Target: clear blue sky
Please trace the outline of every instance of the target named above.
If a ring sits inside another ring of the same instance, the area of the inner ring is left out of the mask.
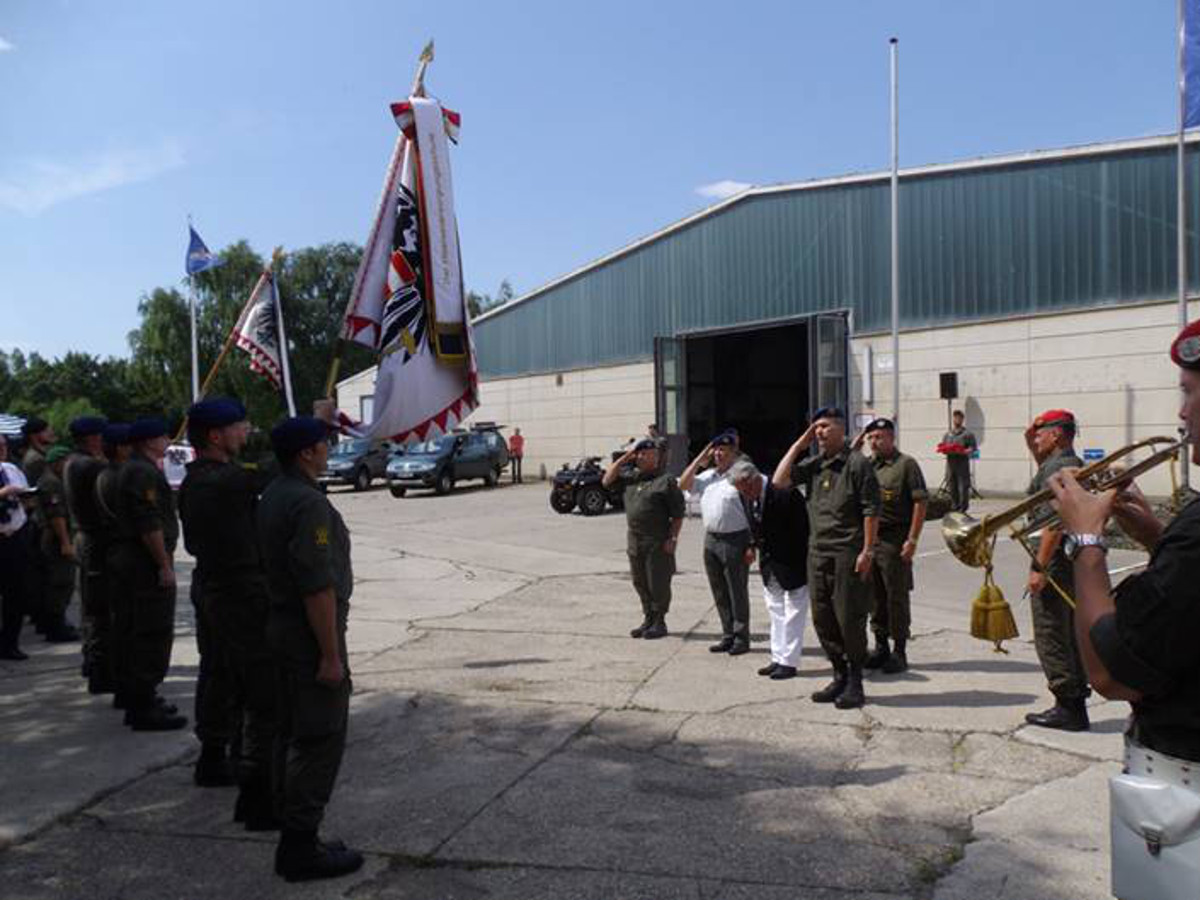
[[[141,0],[4,0],[0,16],[0,346],[57,355],[69,349],[124,355],[141,293],[181,281],[188,212],[213,249],[245,237],[259,251],[365,238],[395,131],[387,103],[405,97],[420,47],[432,35],[438,52],[427,81],[430,91],[463,115],[462,142],[453,154],[467,286],[492,294],[503,278],[525,291],[715,201],[701,189],[723,181],[764,184],[887,167],[888,156],[888,36],[901,38],[902,166],[1169,132],[1175,128],[1175,0],[745,0],[741,3],[673,0],[491,2],[383,0],[210,0],[206,3]]]

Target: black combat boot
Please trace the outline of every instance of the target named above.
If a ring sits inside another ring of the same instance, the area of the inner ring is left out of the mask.
[[[289,882],[305,881],[339,877],[357,871],[363,865],[363,858],[361,854],[337,842],[324,843],[318,840],[315,831],[301,831],[283,829],[275,856],[275,873]]]
[[[709,646],[708,651],[714,653],[727,653],[734,644],[734,638],[731,636],[724,636],[721,640],[714,644]]]
[[[898,674],[907,670],[908,666],[906,655],[906,641],[897,638],[894,650],[885,661],[881,667],[881,671],[886,674]]]
[[[1032,725],[1071,732],[1079,732],[1089,730],[1090,723],[1086,707],[1086,703],[1083,699],[1073,700],[1058,699],[1055,705],[1049,709],[1040,713],[1032,713],[1025,715],[1026,722]]]
[[[225,744],[221,743],[204,743],[195,765],[193,779],[195,785],[199,787],[225,787],[233,785],[235,781],[227,756]]]
[[[665,616],[661,614],[656,614],[651,623],[646,629],[643,634],[643,638],[647,640],[651,640],[663,638],[668,635],[668,630],[665,621]]]
[[[631,638],[639,639],[643,637],[646,631],[652,624],[652,616],[647,615],[639,626],[636,627],[629,632]]]
[[[153,732],[179,730],[187,725],[187,717],[170,712],[156,701],[155,695],[145,698],[127,698],[131,702],[125,713],[124,723],[133,730]]]
[[[870,670],[883,668],[891,655],[887,637],[877,637],[875,648],[867,657],[863,664],[863,668]]]
[[[865,701],[863,689],[863,668],[859,665],[850,664],[848,668],[848,674],[846,686],[839,696],[835,700],[835,706],[839,709],[850,709],[862,707]]]
[[[835,702],[845,689],[847,685],[848,674],[846,661],[842,659],[831,660],[834,671],[834,676],[832,681],[822,689],[812,693],[811,698],[815,703],[830,703]]]

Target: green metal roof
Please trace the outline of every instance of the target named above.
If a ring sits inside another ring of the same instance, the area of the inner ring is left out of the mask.
[[[474,328],[481,374],[488,377],[546,372],[650,359],[655,336],[849,308],[855,334],[890,328],[888,173],[873,174],[749,190],[595,262],[478,319]],[[900,180],[901,326],[920,327],[1169,298],[1176,294],[1175,147],[1171,138],[1152,139],[906,170]],[[1200,166],[1193,145],[1188,152],[1188,221],[1200,222]],[[1191,241],[1189,287],[1200,285],[1200,248]]]

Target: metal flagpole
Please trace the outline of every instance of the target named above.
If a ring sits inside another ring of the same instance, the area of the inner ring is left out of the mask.
[[[199,402],[199,371],[196,302],[194,284],[194,276],[188,274],[189,297],[191,358],[192,403]]]
[[[290,375],[290,368],[287,341],[282,310],[282,303],[277,281],[277,272],[281,251],[277,250],[275,254],[273,270],[271,275],[273,296],[276,313],[280,357],[285,398],[289,416],[296,417],[296,411]]]
[[[1188,328],[1188,222],[1186,153],[1184,155],[1183,126],[1188,114],[1188,91],[1187,50],[1188,34],[1187,15],[1183,7],[1185,0],[1178,0],[1177,10],[1180,29],[1180,129],[1175,157],[1175,176],[1176,198],[1175,212],[1176,252],[1178,259],[1178,291],[1180,295],[1180,329]],[[1180,453],[1180,484],[1185,488],[1189,487],[1188,474],[1188,451]]]
[[[893,382],[893,420],[898,436],[899,432],[900,390],[899,334],[899,258],[898,235],[898,143],[899,139],[898,120],[898,38],[892,37],[890,41],[891,95],[891,263],[891,308],[892,320],[891,331]]]

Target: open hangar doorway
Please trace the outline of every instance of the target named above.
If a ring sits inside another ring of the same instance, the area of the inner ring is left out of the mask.
[[[837,405],[847,410],[849,397],[849,332],[847,312],[834,312],[660,337],[655,342],[656,419],[670,446],[668,468],[677,475],[717,432],[731,426],[739,431],[741,449],[768,475],[809,421],[811,410],[824,405]]]

